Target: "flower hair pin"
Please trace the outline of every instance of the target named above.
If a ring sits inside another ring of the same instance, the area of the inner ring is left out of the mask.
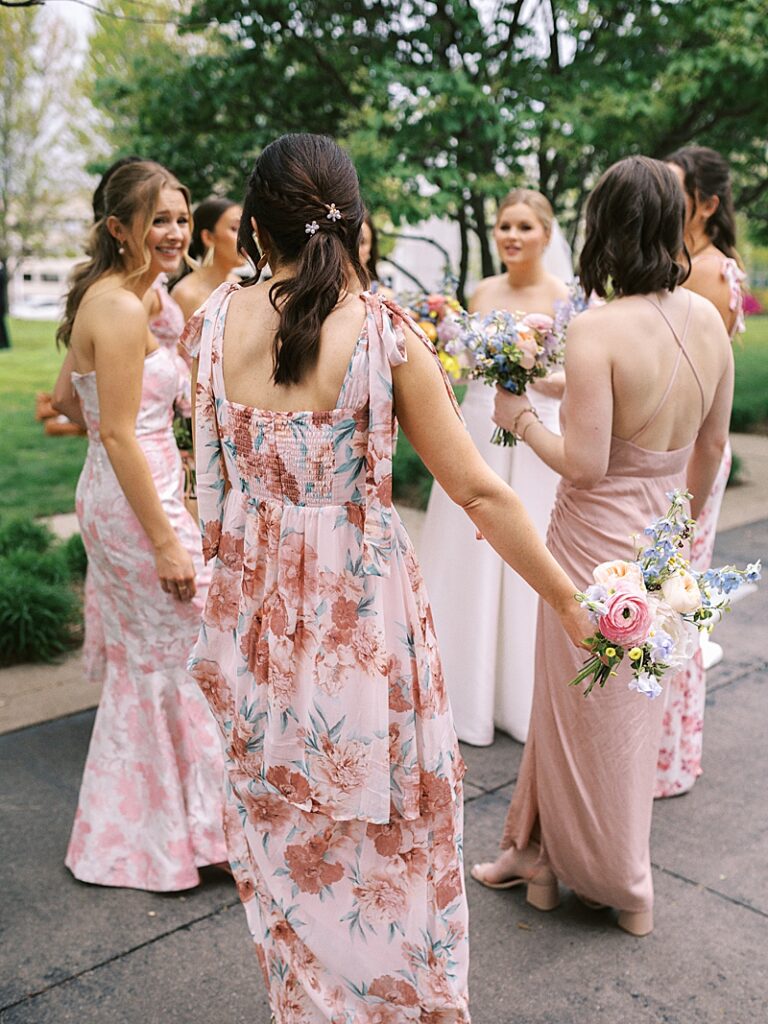
[[[326,204],[328,211],[326,217],[333,222],[339,221],[342,217],[342,213],[338,209],[334,203],[329,204],[331,205]]]
[[[319,230],[319,224],[314,220],[310,223],[305,223],[305,233],[312,236]]]

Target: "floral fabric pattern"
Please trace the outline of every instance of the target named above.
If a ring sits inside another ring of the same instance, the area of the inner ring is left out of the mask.
[[[669,680],[657,769],[655,798],[675,796],[689,791],[702,772],[703,724],[706,693],[706,676],[700,648],[685,668]],[[729,443],[726,448],[711,492],[698,518],[696,532],[691,548],[691,565],[698,571],[706,571],[711,565],[714,550],[717,522],[732,462],[731,448]]]
[[[199,640],[189,664],[222,730],[232,797],[244,831],[232,862],[275,1013],[281,1024],[361,1024],[378,1021],[468,1022],[466,909],[461,856],[463,766],[451,720],[429,604],[410,540],[392,504],[393,367],[405,361],[404,323],[422,335],[398,306],[366,292],[367,315],[333,411],[284,413],[253,409],[226,400],[221,369],[221,345],[229,299],[238,286],[225,283],[187,325],[187,339],[199,362],[196,402],[198,496],[205,557],[214,564]]]
[[[196,526],[182,504],[182,466],[171,428],[172,407],[179,390],[178,368],[171,352],[160,347],[145,359],[141,405],[135,430],[164,508],[178,537],[195,560],[198,592],[193,602],[182,604],[161,590],[151,545],[124,496],[99,436],[99,414],[95,374],[72,375],[88,423],[89,449],[76,492],[77,511],[89,566],[86,594],[86,625],[92,636],[85,660],[92,677],[104,683],[90,745],[66,864],[77,878],[86,882],[159,891],[181,890],[199,883],[198,867],[227,860],[223,829],[225,803],[223,761],[215,722],[203,697],[185,665],[197,635],[209,574],[204,566]]]

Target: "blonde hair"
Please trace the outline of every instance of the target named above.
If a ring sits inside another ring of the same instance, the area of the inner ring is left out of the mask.
[[[554,212],[548,199],[540,192],[532,189],[518,188],[510,191],[500,202],[497,213],[497,223],[506,208],[519,204],[527,205],[533,212],[544,228],[546,235],[550,236],[554,220]]]
[[[120,167],[109,177],[103,196],[103,216],[93,225],[86,249],[89,259],[75,267],[66,301],[64,316],[56,334],[56,342],[69,346],[74,321],[84,294],[91,285],[107,274],[125,269],[119,242],[107,229],[107,218],[114,217],[126,227],[132,224],[139,225],[144,262],[128,276],[130,280],[140,276],[150,267],[151,258],[146,242],[157,208],[161,190],[167,188],[182,192],[189,210],[191,193],[171,173],[159,164],[151,161],[138,161]]]

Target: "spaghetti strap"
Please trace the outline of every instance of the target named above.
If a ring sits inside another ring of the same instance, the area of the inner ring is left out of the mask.
[[[699,375],[686,347],[685,342],[690,322],[692,310],[692,299],[689,294],[688,308],[682,334],[678,335],[674,327],[661,306],[646,296],[642,296],[663,318],[670,330],[678,346],[678,353],[666,388],[660,400],[651,415],[629,440],[633,444],[656,419],[664,406],[674,385],[682,357],[686,360],[699,388],[702,408],[702,421],[703,421],[706,405],[704,390]]]

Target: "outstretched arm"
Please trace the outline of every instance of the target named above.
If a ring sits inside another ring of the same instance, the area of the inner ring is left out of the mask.
[[[574,600],[575,586],[544,545],[519,498],[484,462],[453,408],[440,368],[433,355],[415,335],[406,330],[407,362],[393,370],[396,412],[404,432],[430,471],[455,503],[463,508],[483,535],[501,556],[558,614],[573,643],[577,645],[592,632],[585,613]]]

